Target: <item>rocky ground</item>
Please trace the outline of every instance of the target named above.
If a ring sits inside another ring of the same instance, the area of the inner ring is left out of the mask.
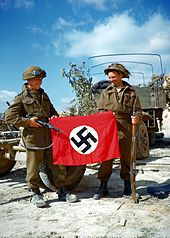
[[[169,124],[170,116],[169,112],[165,112],[163,130],[165,137],[163,141],[159,141],[156,147],[151,149],[149,159],[142,161],[138,161],[137,170],[137,190],[141,196],[139,203],[135,204],[131,197],[122,197],[123,184],[119,176],[119,164],[117,161],[113,166],[113,173],[109,183],[109,189],[110,193],[108,197],[100,200],[93,200],[92,197],[97,189],[99,184],[96,178],[97,174],[97,166],[88,167],[82,180],[73,192],[80,197],[80,202],[72,204],[64,202],[59,202],[55,193],[42,191],[48,203],[47,208],[37,208],[29,202],[30,199],[25,180],[26,169],[25,168],[25,161],[19,160],[12,171],[7,175],[0,178],[0,238],[43,238],[47,237],[68,238],[124,238],[135,238],[139,237],[144,238],[170,238],[170,196],[163,199],[151,196],[147,191],[147,187],[155,185],[170,184],[170,126]]]

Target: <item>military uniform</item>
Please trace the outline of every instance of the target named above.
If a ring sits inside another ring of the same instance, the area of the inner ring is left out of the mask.
[[[54,108],[49,98],[41,87],[37,92],[28,90],[29,89],[26,83],[23,87],[22,93],[16,96],[13,102],[6,112],[5,115],[5,119],[6,123],[12,124],[18,127],[24,127],[22,135],[23,142],[27,150],[27,159],[26,163],[27,169],[27,182],[29,188],[38,188],[42,185],[39,176],[39,167],[43,159],[44,159],[48,166],[52,171],[54,184],[60,187],[60,183],[64,180],[65,176],[65,166],[54,166],[52,162],[52,153],[51,148],[47,148],[52,144],[50,130],[44,127],[37,127],[39,128],[30,127],[28,123],[29,117],[36,116],[44,122],[48,122],[48,118],[52,116],[58,116],[57,112]],[[36,151],[34,148],[42,148],[42,150],[37,149]]]
[[[63,201],[72,202],[76,202],[79,200],[76,195],[67,193],[64,188],[64,184],[66,176],[66,167],[62,165],[53,165],[52,152],[51,145],[52,147],[51,133],[49,129],[38,124],[36,120],[37,118],[44,122],[48,122],[48,119],[54,116],[60,116],[54,108],[48,96],[40,86],[44,77],[46,77],[46,72],[37,66],[32,66],[27,68],[22,75],[23,79],[28,81],[23,87],[22,93],[16,96],[13,102],[8,109],[5,114],[5,119],[6,123],[12,124],[18,127],[22,127],[24,128],[22,133],[23,143],[26,149],[27,158],[26,162],[27,172],[27,183],[30,190],[33,194],[31,201],[33,203],[38,207],[43,207],[47,205],[39,189],[41,186],[41,181],[39,175],[39,169],[43,159],[48,166],[51,171],[52,178],[51,178],[55,185],[58,190],[58,196],[59,200]]]
[[[20,127],[24,128],[22,133],[23,143],[27,151],[26,168],[27,166],[27,178],[26,176],[28,187],[31,189],[38,190],[41,185],[41,181],[39,175],[39,167],[42,162],[43,158],[50,169],[51,169],[54,183],[57,187],[60,186],[61,188],[61,184],[65,178],[66,173],[65,166],[53,166],[52,155],[52,151],[50,145],[52,144],[50,131],[48,128],[42,127],[34,128],[36,127],[30,127],[29,124],[30,117],[37,117],[43,121],[48,123],[48,118],[55,116],[59,116],[57,112],[54,108],[48,96],[41,87],[37,90],[30,90],[27,83],[25,83],[20,94],[15,97],[12,103],[9,107],[5,113],[5,122]],[[30,66],[22,75],[24,80],[29,80],[32,78],[42,78],[46,77],[46,72],[40,68],[36,66]]]
[[[105,111],[112,110],[115,114],[117,123],[118,131],[119,142],[121,157],[121,170],[120,174],[121,178],[125,180],[129,180],[130,176],[130,169],[131,147],[132,130],[131,123],[131,117],[133,113],[133,107],[135,110],[135,114],[141,117],[142,113],[141,111],[141,107],[138,96],[136,94],[135,90],[127,83],[124,80],[123,83],[124,87],[118,92],[116,88],[113,85],[109,85],[106,89],[102,91],[100,98],[98,102],[98,111]],[[108,181],[111,175],[112,171],[112,160],[110,160],[102,163],[99,170],[98,177],[101,181]]]
[[[109,81],[111,82],[107,88],[102,91],[98,103],[98,111],[105,111],[112,110],[115,114],[117,123],[119,142],[120,151],[121,157],[120,161],[121,165],[120,176],[124,181],[124,195],[131,195],[130,170],[131,149],[132,129],[132,122],[131,116],[133,115],[133,111],[135,111],[135,116],[133,116],[133,123],[137,124],[142,115],[141,107],[138,96],[137,96],[135,91],[130,84],[122,80],[122,78],[129,78],[130,72],[121,64],[116,64],[114,63],[110,65],[104,71],[105,74],[108,75]],[[112,173],[112,169],[113,159],[106,161],[101,163],[98,173],[98,178],[101,182],[98,192],[94,195],[93,199],[99,199],[108,195],[107,183]]]

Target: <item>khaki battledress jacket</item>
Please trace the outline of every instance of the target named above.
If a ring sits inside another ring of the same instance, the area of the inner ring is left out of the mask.
[[[39,167],[43,159],[45,159],[50,168],[53,170],[54,176],[56,180],[63,180],[65,177],[65,172],[63,167],[60,175],[52,168],[54,168],[52,160],[52,152],[51,148],[49,149],[43,149],[44,147],[48,147],[51,143],[51,133],[49,129],[44,127],[40,127],[36,128],[30,127],[28,123],[30,117],[36,116],[43,121],[48,122],[48,118],[55,115],[59,116],[57,112],[54,108],[48,96],[41,87],[37,92],[29,90],[27,84],[24,84],[22,92],[14,98],[14,100],[5,113],[5,123],[12,124],[18,127],[24,127],[22,135],[23,142],[27,150],[27,182],[29,188],[38,188],[41,184],[39,176]],[[42,148],[42,150],[34,150],[35,147]]]
[[[26,146],[37,146],[44,147],[48,145],[51,143],[50,129],[43,127],[36,128],[30,127],[28,123],[29,119],[28,117],[31,117],[36,116],[42,120],[47,122],[50,117],[54,115],[58,116],[57,112],[54,108],[49,98],[42,88],[38,92],[30,91],[25,83],[22,93],[18,95],[14,98],[14,100],[8,109],[5,113],[5,119],[6,123],[12,124],[18,127],[24,127],[23,136],[24,142]]]
[[[120,174],[121,178],[125,180],[129,180],[130,176],[129,172],[130,172],[131,145],[132,133],[131,117],[134,110],[135,115],[139,115],[140,119],[142,116],[142,112],[140,102],[138,97],[135,91],[130,84],[122,80],[124,87],[119,91],[111,84],[104,90],[101,93],[98,103],[98,111],[105,111],[112,110],[115,114],[117,123],[119,142],[121,157],[121,169]],[[112,161],[106,161],[106,164],[101,166],[101,170],[100,168],[98,178],[106,182],[111,175],[112,171]]]

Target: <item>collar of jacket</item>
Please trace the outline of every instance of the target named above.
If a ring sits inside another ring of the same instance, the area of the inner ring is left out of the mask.
[[[28,83],[25,83],[22,88],[22,92],[30,92],[30,89],[28,87]],[[39,92],[42,93],[45,91],[41,88],[39,88]]]
[[[108,93],[112,91],[115,91],[116,89],[116,87],[112,84],[110,84],[106,89],[106,90]],[[124,90],[127,88],[133,89],[131,85],[125,81],[122,80],[124,88]]]

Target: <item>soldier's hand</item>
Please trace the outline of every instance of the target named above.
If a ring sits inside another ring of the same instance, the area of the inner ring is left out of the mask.
[[[53,116],[50,118],[48,119],[58,118],[58,116]]]
[[[39,119],[37,117],[33,117],[29,119],[29,125],[30,127],[39,128],[37,127],[42,127],[42,125],[41,125],[35,120]]]
[[[140,122],[140,117],[136,115],[135,116],[131,116],[131,120],[132,124],[139,124]]]

